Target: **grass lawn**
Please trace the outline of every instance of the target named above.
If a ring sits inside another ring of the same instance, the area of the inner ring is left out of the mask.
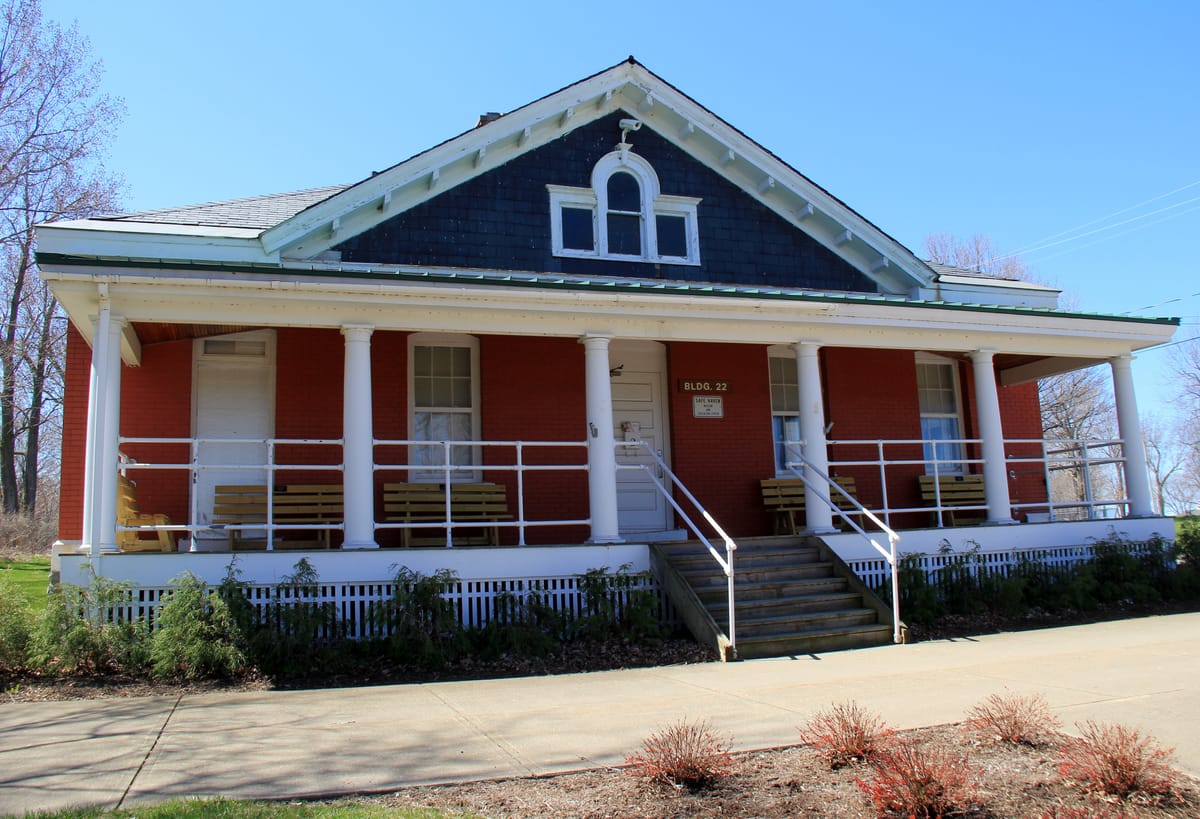
[[[30,606],[38,611],[45,606],[47,585],[49,580],[50,556],[21,556],[19,557],[0,557],[0,573],[4,574],[19,593],[26,598]]]
[[[385,817],[389,819],[467,819],[468,814],[450,814],[431,809],[389,808],[378,806],[303,804],[264,802],[249,802],[221,799],[178,799],[149,807],[124,808],[118,812],[95,809],[78,809],[28,815],[42,819],[153,819],[260,819],[281,817],[287,819],[373,819]]]

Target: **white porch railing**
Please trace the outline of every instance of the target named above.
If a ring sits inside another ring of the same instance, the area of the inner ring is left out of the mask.
[[[616,443],[616,448],[640,447],[646,451],[671,484],[682,493],[723,541],[725,553],[723,558],[705,534],[675,499],[673,494],[648,464],[618,464],[618,470],[640,470],[645,473],[661,495],[667,500],[688,528],[698,538],[721,568],[727,579],[728,631],[730,646],[736,651],[735,577],[734,562],[734,553],[737,549],[737,545],[693,494],[667,465],[657,451],[644,440],[633,442],[621,441]]]
[[[287,473],[344,472],[340,449],[344,439],[202,439],[155,437],[121,437],[122,447],[154,448],[187,447],[188,461],[144,457],[136,460],[122,453],[118,467],[123,474],[137,475],[144,472],[187,472],[189,491],[189,522],[155,526],[118,526],[119,531],[172,531],[186,535],[194,552],[198,535],[243,531],[266,532],[267,550],[273,550],[276,531],[321,531],[344,530],[344,523],[334,521],[310,524],[276,523],[273,512],[273,493],[266,492],[266,523],[234,524],[213,524],[204,520],[211,510],[201,509],[197,488],[202,474],[215,472],[247,474],[246,484],[278,485]],[[431,455],[396,464],[376,459],[374,471],[405,473],[405,478],[440,484],[446,493],[447,509],[455,481],[480,480],[481,473],[512,472],[516,477],[515,513],[512,520],[489,521],[488,525],[517,529],[519,545],[527,545],[526,534],[530,527],[561,526],[590,526],[590,517],[531,518],[528,511],[527,476],[538,472],[587,473],[586,441],[422,441],[403,439],[375,439],[374,446],[381,449],[400,447],[431,451]],[[280,447],[339,447],[337,463],[277,462]],[[201,462],[204,448],[216,445],[234,445],[251,452],[256,448],[264,454],[262,462]],[[446,546],[452,546],[454,529],[478,528],[479,521],[425,522],[392,522],[377,520],[374,524],[377,530],[402,529],[444,529],[447,534]],[[561,463],[530,463],[529,452],[551,450],[582,451],[584,455],[571,464],[569,456],[557,456]],[[482,463],[481,451],[510,449],[511,459],[495,458],[496,463]],[[469,451],[471,463],[454,463],[456,452]]]
[[[1030,519],[1044,515],[1046,521],[1124,517],[1130,504],[1125,492],[1123,447],[1120,440],[1005,439],[1006,463],[1011,488],[1023,475],[1040,474],[1044,490],[1033,500],[1012,496],[1011,509],[1032,513]],[[957,512],[973,510],[987,512],[986,504],[949,507],[937,496],[933,505],[913,506],[893,503],[890,496],[900,487],[911,487],[916,466],[925,474],[934,476],[979,471],[984,459],[963,454],[952,458],[940,456],[947,449],[956,449],[960,452],[979,451],[982,440],[965,438],[949,440],[903,439],[842,439],[828,441],[830,473],[854,469],[860,477],[869,470],[877,475],[881,502],[872,508],[890,526],[894,515],[908,513],[934,514],[937,527],[945,526],[943,515],[952,508]],[[786,440],[783,445],[796,452],[804,443]],[[858,454],[870,449],[871,455]]]
[[[455,482],[480,480],[481,473],[512,472],[516,478],[516,512],[512,521],[487,522],[502,528],[516,528],[518,535],[518,545],[526,545],[527,528],[546,526],[590,526],[591,517],[533,519],[528,516],[527,505],[526,479],[530,473],[585,473],[589,470],[586,461],[587,441],[432,441],[377,439],[373,443],[376,448],[404,447],[428,454],[404,463],[374,463],[375,472],[405,472],[407,480],[440,484],[444,493],[448,522],[375,522],[376,529],[444,529],[446,533],[446,547],[453,547],[453,529],[479,528],[479,521],[450,521],[451,496]],[[546,451],[551,449],[580,450],[585,454],[579,463],[527,463],[526,456],[531,451]],[[488,449],[498,450],[509,449],[513,452],[512,463],[488,462],[480,455]],[[471,452],[468,462],[455,464],[456,454],[464,451]]]
[[[787,445],[788,456],[797,460],[787,464],[788,468],[824,503],[858,534],[866,540],[874,550],[882,556],[890,568],[892,590],[893,638],[896,645],[902,642],[899,602],[899,560],[896,546],[900,536],[836,482],[830,475],[824,472],[809,460],[795,446]],[[871,521],[887,537],[888,545],[886,549],[853,518],[855,513]],[[856,511],[847,513],[829,495],[829,489],[835,490]],[[810,481],[807,471],[817,474],[823,483]]]
[[[344,439],[259,439],[135,437],[121,436],[119,446],[155,446],[188,447],[189,459],[185,462],[134,459],[120,451],[118,469],[123,475],[136,474],[146,471],[187,471],[189,481],[189,523],[133,527],[117,525],[118,531],[172,531],[186,534],[192,551],[197,549],[196,538],[202,533],[227,533],[233,531],[266,532],[266,549],[273,549],[275,531],[282,529],[293,531],[321,531],[344,530],[344,523],[328,522],[313,524],[288,523],[282,526],[274,521],[272,492],[265,493],[267,508],[265,522],[248,524],[214,524],[202,522],[199,493],[195,491],[201,474],[207,471],[242,472],[256,476],[246,482],[273,486],[280,482],[277,475],[290,472],[343,472],[345,466],[340,460],[335,463],[278,463],[278,447],[342,447]],[[263,462],[201,462],[203,447],[221,445],[236,446],[243,449],[261,446],[265,456]],[[257,477],[263,473],[267,476],[265,481]]]

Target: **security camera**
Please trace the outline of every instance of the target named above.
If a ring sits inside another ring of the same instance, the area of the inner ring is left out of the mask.
[[[639,130],[642,125],[642,122],[638,120],[630,118],[624,118],[619,121],[620,129],[624,132]]]

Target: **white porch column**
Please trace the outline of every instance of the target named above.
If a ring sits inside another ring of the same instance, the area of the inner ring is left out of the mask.
[[[81,549],[90,552],[93,541],[92,529],[93,491],[93,482],[96,459],[94,447],[97,440],[96,425],[99,412],[99,377],[98,372],[100,343],[99,316],[92,321],[92,352],[90,368],[84,458],[83,512]],[[108,309],[106,300],[102,306],[106,322]]]
[[[620,543],[617,496],[615,442],[614,436],[609,354],[610,337],[605,335],[588,335],[581,340],[585,347],[586,402],[588,453],[588,473],[591,528],[590,543]]]
[[[370,342],[374,327],[357,325],[342,326],[345,346],[343,430],[344,533],[343,549],[379,549],[374,534],[373,414],[372,409],[371,356]]]
[[[1006,524],[1015,523],[1011,514],[1011,502],[1008,481],[1008,474],[994,365],[994,350],[981,350],[973,351],[970,356],[973,364],[977,414],[982,445],[983,471],[987,509],[987,523],[992,524]]]
[[[801,436],[804,442],[803,454],[815,467],[825,474],[829,473],[828,454],[818,353],[821,345],[811,342],[798,342],[795,346],[797,358],[799,401],[799,421]],[[832,509],[815,494],[812,486],[806,486],[806,531],[819,534],[835,531]],[[828,484],[813,468],[805,464],[804,473],[812,484],[822,489],[822,493],[832,498]]]
[[[94,459],[92,474],[92,553],[117,553],[116,524],[117,508],[121,365],[121,336],[126,323],[124,318],[112,315],[107,303],[102,303],[97,329],[93,342],[93,357],[98,356],[95,443],[90,447]]]
[[[1123,355],[1110,360],[1113,377],[1114,390],[1119,432],[1123,445],[1126,490],[1130,502],[1129,517],[1148,517],[1153,515],[1153,510],[1144,441],[1142,436],[1131,368],[1133,355]]]

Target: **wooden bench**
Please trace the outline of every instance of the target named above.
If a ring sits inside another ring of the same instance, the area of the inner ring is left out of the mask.
[[[150,514],[140,512],[136,495],[136,484],[125,475],[118,473],[117,525],[145,527],[170,525],[170,518],[164,514]],[[174,532],[158,529],[147,529],[139,531],[126,530],[122,531],[118,529],[116,536],[118,549],[123,552],[176,552]]]
[[[339,484],[288,484],[275,486],[271,500],[273,522],[277,529],[292,525],[339,524],[344,521],[344,501],[343,486]],[[215,527],[267,525],[267,489],[265,485],[220,485],[215,487],[213,512],[210,523]],[[243,529],[229,529],[230,548],[260,548],[253,539],[247,538]],[[329,548],[331,544],[331,529],[316,530],[319,547]],[[308,543],[280,540],[274,548],[306,548]]]
[[[454,526],[452,540],[456,544],[498,546],[498,522],[512,520],[512,515],[508,512],[507,489],[504,484],[482,483],[456,483],[450,485],[450,520],[454,523],[479,523],[467,528],[481,530],[475,535],[460,535],[462,528]],[[384,512],[386,522],[425,523],[446,523],[446,493],[444,485],[429,483],[394,483],[384,485]],[[446,545],[446,535],[432,536],[425,533],[440,530],[423,528],[415,529],[406,527],[402,529],[402,543],[405,547],[429,545]]]
[[[801,530],[799,519],[804,516],[806,500],[805,484],[798,478],[774,478],[760,480],[763,503],[767,510],[773,513],[775,534],[798,534]],[[858,514],[857,508],[841,494],[829,488],[829,496],[840,510],[848,514]],[[857,499],[856,482],[855,477],[838,477],[834,480],[852,497]],[[841,524],[840,515],[834,523]]]
[[[966,475],[937,475],[935,491],[935,476],[923,475],[918,478],[923,502],[937,507],[939,498],[943,519],[951,526],[981,522],[986,519],[986,511],[982,509],[957,510],[953,507],[986,507],[986,495],[983,475],[968,474]],[[937,525],[937,510],[933,514],[933,522]]]

